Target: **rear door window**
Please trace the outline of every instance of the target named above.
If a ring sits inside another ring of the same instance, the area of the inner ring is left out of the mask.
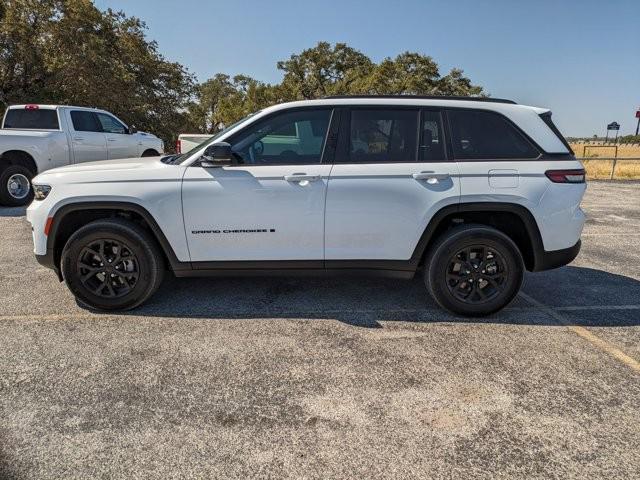
[[[54,130],[59,130],[59,124],[56,110],[50,109],[8,109],[5,119],[3,127],[7,129],[31,129]]]
[[[417,136],[418,110],[408,109],[377,109],[353,109],[350,113],[349,133],[346,162],[351,163],[392,163],[415,162],[417,149]]]
[[[96,116],[93,112],[85,111],[73,111],[70,113],[73,125],[75,131],[94,132],[102,132],[102,128]]]
[[[454,156],[457,160],[474,159],[521,159],[538,157],[539,153],[535,147],[512,125],[502,116],[493,112],[469,110],[447,110],[451,132],[451,137]]]

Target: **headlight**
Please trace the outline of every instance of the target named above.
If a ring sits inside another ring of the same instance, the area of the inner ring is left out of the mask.
[[[47,197],[51,190],[51,186],[47,185],[43,185],[33,184],[32,187],[33,187],[34,195],[35,200],[43,200]]]

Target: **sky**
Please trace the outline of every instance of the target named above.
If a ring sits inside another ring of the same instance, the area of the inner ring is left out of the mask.
[[[312,2],[301,0],[94,0],[97,7],[123,11],[146,21],[148,38],[158,42],[160,52],[169,60],[180,62],[202,82],[217,73],[246,74],[265,82],[279,82],[282,76],[275,63],[314,45],[319,41],[344,42],[377,61],[409,50],[433,57],[444,76],[452,67],[462,68],[473,83],[482,85],[490,96],[513,99],[519,103],[550,108],[556,124],[566,136],[604,135],[607,122],[617,121],[621,126],[620,135],[634,133],[636,126],[635,111],[640,109],[640,0],[325,0]]]

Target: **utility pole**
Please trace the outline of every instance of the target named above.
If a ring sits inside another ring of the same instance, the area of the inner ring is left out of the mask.
[[[637,136],[639,135],[640,127],[640,108],[636,111],[636,115],[635,115],[638,120],[635,135]]]

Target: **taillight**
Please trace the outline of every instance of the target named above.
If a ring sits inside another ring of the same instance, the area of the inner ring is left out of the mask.
[[[585,169],[571,169],[569,170],[549,170],[544,173],[552,182],[557,183],[585,183]]]
[[[179,138],[176,142],[176,153],[180,154],[181,153],[181,141]]]

